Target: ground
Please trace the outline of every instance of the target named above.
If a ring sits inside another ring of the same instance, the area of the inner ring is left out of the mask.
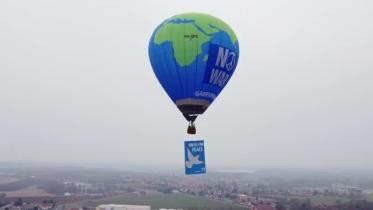
[[[221,209],[240,210],[244,210],[244,207],[237,206],[233,204],[228,202],[212,200],[205,198],[198,197],[181,194],[157,194],[143,195],[130,195],[114,197],[100,199],[98,200],[88,200],[76,203],[68,204],[65,206],[69,207],[90,206],[94,207],[100,204],[107,204],[111,203],[120,204],[145,205],[149,205],[153,208],[151,209],[168,208],[180,209],[179,208],[186,210],[189,209],[206,209],[204,210],[213,209]]]

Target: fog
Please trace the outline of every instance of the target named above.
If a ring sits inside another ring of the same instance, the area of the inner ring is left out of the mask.
[[[35,162],[129,166],[176,167],[182,168],[184,164],[183,141],[193,139],[204,139],[206,146],[206,167],[247,169],[256,168],[309,168],[366,170],[373,166],[373,23],[373,2],[360,0],[308,1],[304,0],[226,1],[145,1],[47,0],[21,1],[1,0],[0,8],[0,162],[20,163]],[[186,135],[187,123],[158,82],[150,66],[147,49],[151,33],[160,22],[173,15],[190,11],[207,13],[219,17],[229,24],[237,34],[240,45],[240,59],[235,73],[227,86],[205,113],[196,121],[197,136]]]

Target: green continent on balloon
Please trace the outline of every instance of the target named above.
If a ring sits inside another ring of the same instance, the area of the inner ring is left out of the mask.
[[[158,29],[154,37],[154,44],[161,44],[167,41],[171,41],[174,52],[174,55],[177,63],[182,67],[190,65],[202,51],[202,45],[210,40],[212,35],[221,31],[227,32],[233,44],[237,42],[237,38],[232,29],[225,23],[219,19],[205,14],[188,13],[186,14],[176,15],[166,20]],[[204,60],[206,62],[206,56]]]
[[[233,31],[228,24],[217,18],[206,14],[194,13],[184,13],[186,14],[182,14],[171,17],[170,20],[177,19],[181,19],[194,20],[196,24],[197,25],[202,28],[205,33],[210,33],[208,34],[219,32],[219,30],[226,32],[229,36],[233,44],[237,42],[237,37]]]
[[[210,40],[210,37],[206,35],[201,32],[191,23],[187,23],[175,24],[169,23],[162,26],[158,30],[153,41],[157,44],[161,44],[166,41],[172,42],[174,53],[175,58],[177,62],[180,66],[187,66],[192,63],[195,59],[202,51],[202,45]]]

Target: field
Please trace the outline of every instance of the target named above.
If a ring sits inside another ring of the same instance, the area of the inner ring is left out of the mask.
[[[318,195],[314,196],[292,196],[288,198],[291,199],[308,200],[313,204],[311,205],[335,205],[339,203],[346,203],[350,201],[351,199],[345,197],[329,195]]]
[[[19,179],[14,177],[8,176],[6,176],[0,175],[0,185],[3,184],[8,184],[19,180]]]
[[[314,196],[309,197],[312,204],[316,205],[321,204],[330,205],[334,205],[340,203],[346,203],[350,201],[351,199],[343,197],[338,196],[326,195]]]
[[[13,191],[7,191],[3,192],[6,193],[6,197],[33,197],[38,196],[43,197],[50,196],[54,196],[54,194],[52,194],[45,192],[45,190],[38,188],[38,186],[37,185],[33,185],[25,188]]]
[[[121,204],[144,205],[150,205],[154,209],[166,208],[171,209],[171,208],[175,209],[194,210],[192,209],[219,210],[227,209],[232,210],[244,210],[245,208],[233,204],[229,202],[220,201],[212,200],[205,198],[197,197],[181,194],[150,194],[146,195],[130,195],[115,197],[105,198],[97,200],[88,200],[77,203],[68,204],[65,206],[72,207],[81,207],[82,205],[92,207],[102,204]]]
[[[373,194],[369,194],[371,195],[367,195],[366,194],[365,199],[371,202],[373,202]]]

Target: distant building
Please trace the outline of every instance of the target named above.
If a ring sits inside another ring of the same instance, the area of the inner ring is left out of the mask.
[[[184,210],[182,209],[170,209],[161,208],[161,209],[158,210]]]
[[[181,192],[180,191],[176,189],[173,189],[172,192],[173,194],[177,194]]]
[[[255,206],[253,210],[276,210],[276,208],[270,205],[257,205],[259,206]]]
[[[51,210],[54,206],[54,204],[52,203],[44,203],[40,205],[39,208],[41,210]]]
[[[23,210],[25,209],[21,206],[13,206],[7,209],[11,210]]]
[[[138,205],[128,205],[110,204],[104,204],[96,207],[96,210],[151,210],[151,208],[150,206]]]
[[[248,199],[248,195],[244,194],[240,194],[238,195],[237,196],[237,201],[241,203],[243,203],[247,201]]]

